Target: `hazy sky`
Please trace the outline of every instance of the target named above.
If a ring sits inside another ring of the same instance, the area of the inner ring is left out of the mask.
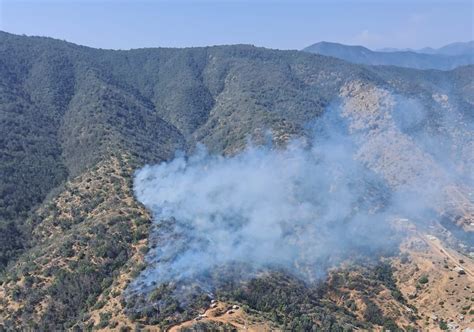
[[[460,1],[447,0],[443,1],[417,0],[340,1],[242,0],[175,0],[139,1],[85,0],[81,1],[59,0],[48,1],[32,0],[28,1],[0,0],[0,30],[18,34],[50,36],[93,47],[126,49],[131,48],[159,46],[177,47],[243,43],[282,49],[299,49],[321,40],[363,45],[371,48],[390,47],[403,47],[419,48],[427,46],[438,47],[454,41],[473,40],[474,0]]]

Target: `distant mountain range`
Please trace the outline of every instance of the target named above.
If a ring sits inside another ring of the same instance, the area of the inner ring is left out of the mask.
[[[406,48],[402,49],[392,48],[385,48],[374,50],[381,52],[411,52],[429,54],[435,54],[452,56],[473,54],[474,50],[474,41],[467,42],[459,42],[451,43],[442,47],[435,49],[436,48],[427,47],[420,49],[414,49]]]
[[[386,48],[374,51],[362,46],[353,46],[328,42],[320,42],[307,47],[303,51],[334,57],[357,64],[380,65],[391,65],[419,69],[430,69],[449,70],[457,67],[474,63],[474,41],[468,42],[460,42],[447,45],[437,49],[429,48],[424,48],[419,50],[405,49]]]

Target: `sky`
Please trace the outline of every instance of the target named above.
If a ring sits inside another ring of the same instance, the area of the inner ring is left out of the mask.
[[[27,1],[9,0],[0,0],[0,29],[11,33],[52,37],[88,46],[101,48],[124,49],[147,47],[181,47],[229,44],[248,44],[279,49],[300,49],[322,40],[354,45],[361,45],[374,49],[387,47],[406,48],[439,47],[452,42],[474,40],[474,0],[447,0],[443,1],[423,0],[374,0],[370,1],[288,0],[140,0],[131,1],[109,0],[31,0]]]

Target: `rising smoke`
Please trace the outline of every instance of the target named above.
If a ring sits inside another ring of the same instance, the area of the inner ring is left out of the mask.
[[[200,289],[211,292],[217,285],[212,273],[226,267],[238,266],[243,268],[230,277],[243,281],[269,269],[283,270],[307,281],[317,280],[329,268],[348,258],[352,260],[360,256],[375,257],[393,248],[397,242],[399,234],[392,229],[391,222],[395,215],[418,218],[430,209],[422,199],[413,199],[419,191],[411,189],[421,183],[414,181],[409,187],[406,183],[397,190],[390,190],[384,173],[375,171],[378,167],[368,167],[374,160],[363,162],[356,160],[370,131],[356,132],[350,130],[350,116],[341,116],[341,107],[332,107],[312,125],[310,139],[292,139],[284,148],[250,145],[241,153],[231,156],[210,155],[204,146],[199,146],[191,156],[177,155],[175,159],[155,166],[146,166],[135,174],[135,196],[153,213],[154,225],[151,240],[154,244],[147,257],[147,267],[129,288],[134,291],[165,283],[197,284]],[[409,112],[405,117],[402,111],[391,124],[400,134],[423,121],[425,116],[419,106],[409,104],[417,113]],[[374,152],[389,150],[390,140],[381,140],[383,145],[374,147]],[[438,194],[438,188],[434,187],[430,189],[430,201]]]

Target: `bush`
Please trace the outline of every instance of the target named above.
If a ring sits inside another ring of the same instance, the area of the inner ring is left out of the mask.
[[[429,280],[427,276],[425,275],[424,275],[417,281],[421,284],[425,284],[429,282]]]
[[[98,325],[98,328],[106,328],[109,324],[111,316],[111,313],[105,312],[107,313],[100,313],[100,321]]]
[[[364,314],[364,319],[369,322],[378,325],[383,325],[385,320],[383,313],[379,307],[374,303],[370,301],[366,301],[366,308]]]
[[[439,324],[439,328],[442,330],[448,330],[448,326],[446,322],[444,320],[440,320]]]

